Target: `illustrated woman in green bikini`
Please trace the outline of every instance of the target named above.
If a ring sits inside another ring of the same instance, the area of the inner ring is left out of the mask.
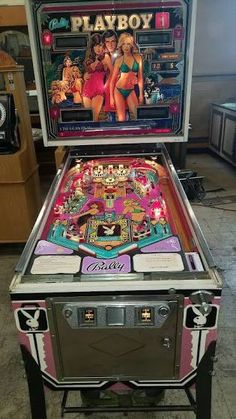
[[[144,208],[140,205],[138,201],[132,199],[128,199],[123,202],[124,206],[123,214],[126,215],[126,214],[130,214],[131,216],[131,220],[135,222],[135,223],[139,223],[144,219],[145,213],[146,213]]]
[[[143,103],[143,66],[142,59],[134,42],[133,36],[128,33],[122,33],[119,38],[117,47],[121,56],[116,59],[110,83],[110,100],[111,106],[115,106],[118,121],[125,121],[126,117],[126,109],[128,105],[129,111],[133,113],[136,119],[136,110],[138,105]],[[138,86],[139,97],[137,97],[135,90],[135,86]]]

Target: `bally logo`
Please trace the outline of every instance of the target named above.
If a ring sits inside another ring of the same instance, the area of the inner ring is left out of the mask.
[[[97,274],[122,273],[126,273],[130,272],[130,257],[127,255],[123,255],[113,259],[100,259],[94,258],[89,256],[84,258],[82,266],[82,273],[87,274]]]

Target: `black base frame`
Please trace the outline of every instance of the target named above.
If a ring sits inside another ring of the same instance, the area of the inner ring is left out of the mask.
[[[67,413],[84,413],[86,414],[106,412],[140,412],[161,411],[165,412],[174,411],[192,411],[196,414],[196,419],[211,419],[211,400],[213,368],[214,368],[216,342],[212,341],[209,346],[198,366],[195,379],[187,385],[177,389],[184,390],[187,396],[189,403],[188,405],[155,405],[145,406],[141,405],[129,406],[94,406],[88,407],[82,406],[67,406],[67,399],[70,390],[65,390],[61,405],[61,416]],[[30,353],[25,346],[21,345],[22,356],[24,362],[29,391],[31,412],[32,419],[47,419],[44,389],[44,384],[40,368]],[[190,388],[193,385],[195,385],[196,391],[196,396],[194,397]],[[161,389],[163,390],[167,389],[170,390],[174,388],[166,386]]]

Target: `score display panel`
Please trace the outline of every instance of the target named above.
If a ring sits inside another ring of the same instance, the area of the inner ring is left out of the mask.
[[[181,141],[186,140],[189,100],[188,80],[190,57],[186,59],[189,46],[189,32],[190,6],[188,0],[147,2],[138,1],[126,3],[118,1],[110,2],[49,2],[28,0],[27,8],[40,110],[45,145],[71,145],[96,143],[139,142],[166,141],[170,140]]]

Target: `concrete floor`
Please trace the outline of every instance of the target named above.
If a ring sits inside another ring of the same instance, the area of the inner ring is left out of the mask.
[[[213,379],[212,419],[236,419],[236,291],[236,202],[229,202],[233,199],[226,199],[222,205],[222,197],[236,196],[236,172],[234,168],[219,159],[207,154],[190,154],[187,160],[187,167],[206,177],[204,184],[207,190],[214,191],[207,193],[204,202],[208,205],[210,197],[215,207],[194,203],[193,207],[203,232],[207,240],[217,265],[224,275],[223,301],[219,321],[219,336],[217,350],[219,360],[216,366],[216,375]],[[8,288],[13,275],[15,266],[23,247],[19,245],[14,246],[2,245],[0,249],[0,419],[30,419],[30,414],[27,383],[24,377],[24,371],[21,360],[14,320],[10,307]],[[136,419],[152,419],[156,418],[163,419],[188,419],[196,417],[193,413],[181,413],[132,413],[125,417]],[[60,419],[60,402],[62,394],[58,392],[46,391],[48,419]],[[180,401],[181,396],[179,391],[167,392],[164,401],[181,402],[186,401],[185,397]],[[91,416],[95,418],[122,418],[124,414],[102,414]],[[84,414],[67,414],[67,418],[84,418]],[[219,197],[218,202],[214,198]],[[79,396],[74,394],[74,398]]]

